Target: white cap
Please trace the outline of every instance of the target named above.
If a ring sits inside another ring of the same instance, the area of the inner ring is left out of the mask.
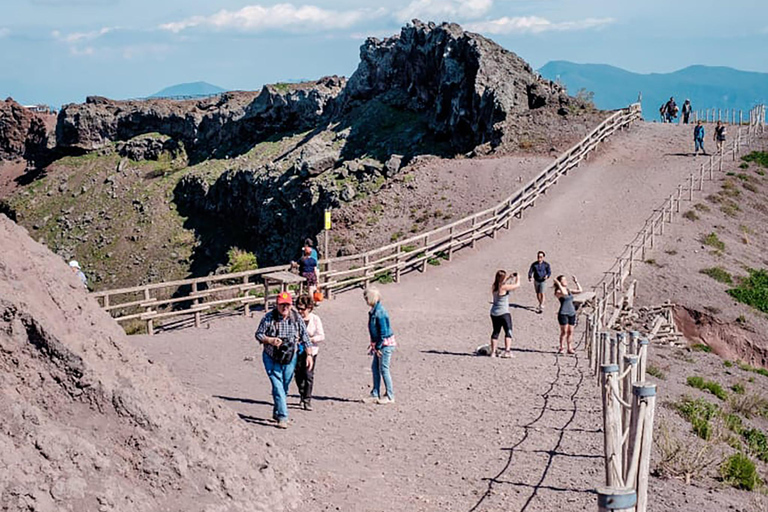
[[[73,260],[69,262],[69,266],[75,268],[80,269],[80,265],[79,264],[76,260]]]

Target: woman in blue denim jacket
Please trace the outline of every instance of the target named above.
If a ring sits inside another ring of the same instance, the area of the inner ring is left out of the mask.
[[[394,403],[394,393],[390,369],[392,355],[397,345],[394,334],[390,325],[390,320],[387,312],[381,303],[381,294],[377,288],[371,287],[364,292],[366,303],[370,306],[368,326],[370,338],[369,355],[373,356],[372,366],[373,386],[369,400],[379,404],[389,404]],[[386,389],[386,393],[383,397],[380,392],[380,385],[383,378]]]

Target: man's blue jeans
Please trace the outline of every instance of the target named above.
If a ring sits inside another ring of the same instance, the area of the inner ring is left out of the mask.
[[[702,139],[694,139],[695,143],[695,153],[696,153],[700,150],[705,153],[704,144],[704,140]]]
[[[380,390],[381,381],[383,378],[387,392],[387,396],[394,401],[394,394],[390,370],[391,357],[395,350],[395,346],[386,346],[381,348],[381,357],[374,353],[372,362],[373,384],[371,395],[375,397],[381,397]]]
[[[287,396],[290,384],[293,378],[297,361],[296,353],[289,364],[284,365],[277,363],[264,351],[262,357],[267,374],[271,382],[274,406],[273,411],[273,418],[279,421],[284,421],[288,419],[287,400]]]

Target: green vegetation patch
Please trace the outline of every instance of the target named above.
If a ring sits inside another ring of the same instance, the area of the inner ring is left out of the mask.
[[[704,352],[707,353],[711,353],[712,351],[711,347],[707,345],[700,343],[698,343],[693,345],[692,344],[691,349],[694,351]]]
[[[750,453],[755,455],[760,460],[764,462],[768,462],[768,438],[762,430],[753,428],[742,431],[742,436]]]
[[[703,439],[709,440],[714,430],[709,422],[719,414],[719,406],[701,398],[695,399],[688,397],[684,397],[676,405],[677,410],[681,416],[691,423],[694,433]]]
[[[649,365],[646,370],[646,373],[660,380],[666,380],[666,374],[659,368],[653,365]]]
[[[703,212],[709,212],[711,211],[710,207],[705,204],[701,203],[697,203],[692,207],[696,210]]]
[[[691,221],[695,221],[699,219],[699,217],[696,212],[692,210],[687,210],[682,216],[686,219]]]
[[[689,376],[686,381],[688,386],[707,391],[711,393],[721,400],[726,400],[728,396],[727,392],[722,387],[719,383],[712,381],[706,380],[698,376]]]
[[[227,253],[228,259],[228,271],[231,273],[241,272],[258,269],[258,265],[256,256],[253,253],[242,250],[236,247],[232,247]]]
[[[700,273],[706,275],[719,282],[727,284],[732,284],[733,280],[731,274],[724,269],[720,267],[711,267],[700,270]]]
[[[740,453],[736,453],[724,461],[721,467],[721,476],[725,482],[737,488],[751,491],[760,485],[761,481],[759,477],[754,463],[747,455]]]
[[[700,239],[700,242],[705,245],[715,248],[716,250],[723,251],[725,250],[725,242],[721,241],[716,233],[712,232],[707,235],[703,235]]]
[[[746,155],[741,158],[744,162],[754,162],[762,167],[768,168],[768,152],[764,151],[754,151]]]
[[[768,271],[764,269],[748,269],[749,275],[747,278],[741,280],[740,284],[735,288],[727,290],[727,293],[737,300],[754,308],[764,313],[768,313]]]

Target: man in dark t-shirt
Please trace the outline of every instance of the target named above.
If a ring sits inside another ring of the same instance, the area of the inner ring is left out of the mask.
[[[544,307],[545,298],[544,294],[546,287],[546,282],[551,276],[551,269],[549,264],[544,259],[546,254],[542,251],[537,252],[537,260],[531,264],[528,273],[528,280],[533,282],[538,304],[537,312],[541,313]]]

